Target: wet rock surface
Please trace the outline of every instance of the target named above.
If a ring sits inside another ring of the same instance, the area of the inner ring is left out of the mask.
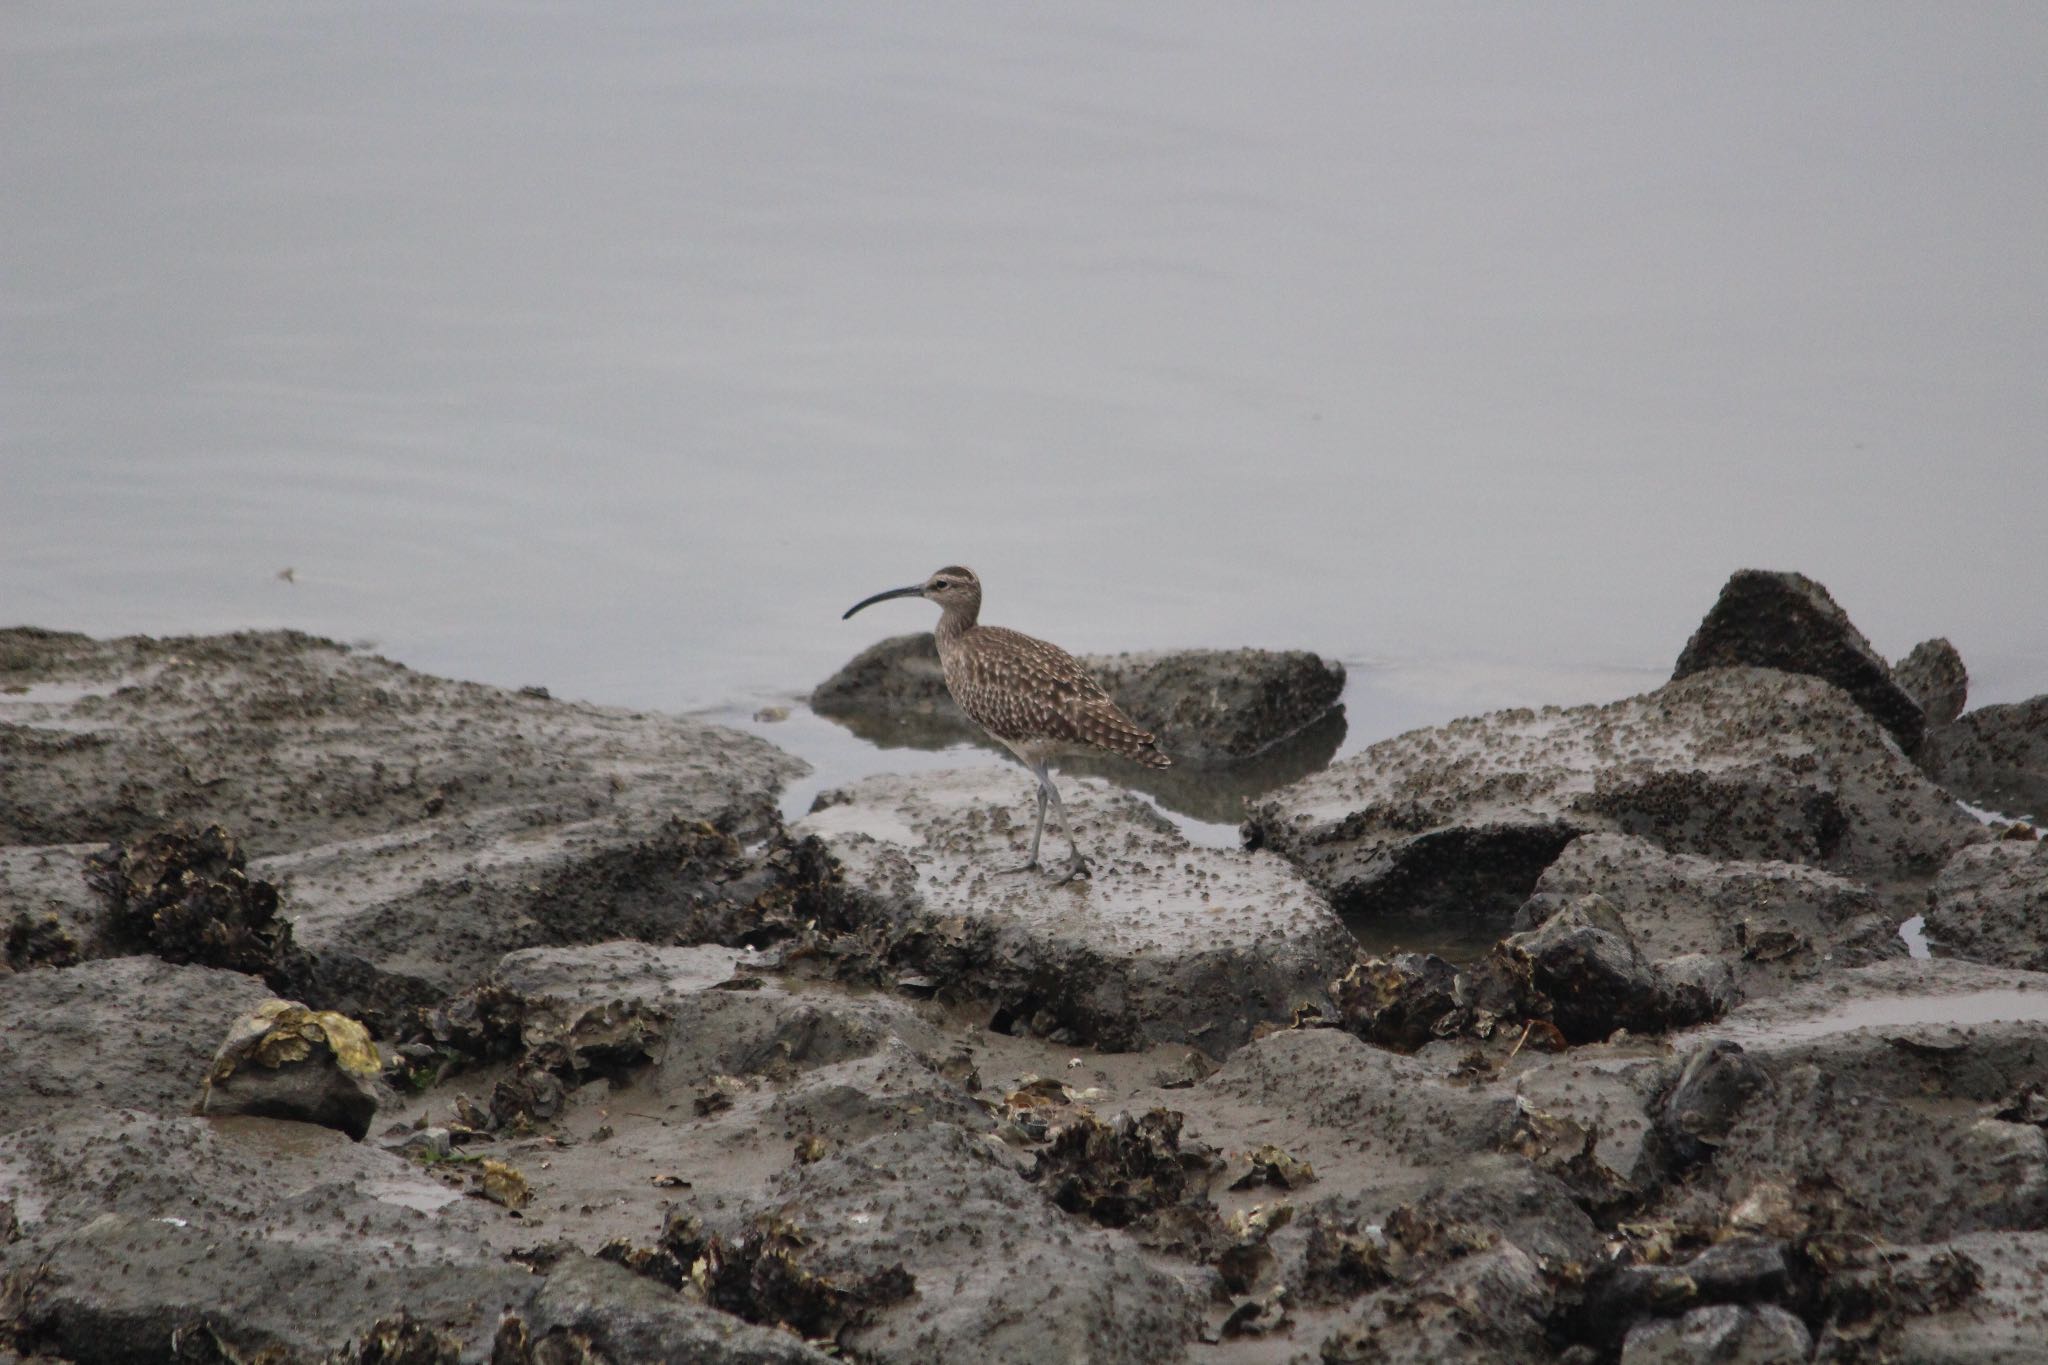
[[[1893,878],[1931,874],[1958,848],[1988,835],[1901,755],[1882,730],[1839,690],[1816,679],[1767,669],[1729,668],[1695,674],[1645,695],[1601,706],[1500,712],[1386,740],[1254,805],[1246,829],[1248,838],[1295,861],[1348,918],[1494,915],[1503,927],[1567,844],[1590,832],[1632,834],[1668,851],[1724,860],[1797,862],[1847,876]]]
[[[2028,818],[2038,825],[2048,820],[2048,694],[2024,702],[1986,706],[1962,715],[1954,724],[1935,732],[1920,758],[1934,778],[1965,800],[2007,816]]]
[[[186,1113],[197,1099],[215,1051],[235,1020],[272,995],[261,980],[238,973],[135,956],[95,960],[72,966],[0,974],[0,1097],[0,1130],[10,1130],[69,1113],[125,1108],[165,1115]]]
[[[1963,850],[1942,870],[1929,895],[1925,932],[1943,954],[2005,966],[2048,972],[2048,840],[2003,840]]]
[[[1136,799],[1083,782],[1067,783],[1066,812],[1075,837],[1094,859],[1093,876],[1063,884],[1046,870],[1004,874],[1028,855],[1032,811],[1030,778],[1009,771],[974,769],[904,778],[878,777],[826,795],[795,830],[819,838],[838,870],[831,892],[834,915],[849,925],[887,936],[889,961],[945,979],[950,989],[993,1001],[1000,1014],[1048,1035],[1084,1038],[1111,1048],[1184,1040],[1221,1054],[1243,1042],[1257,1024],[1287,1021],[1298,1006],[1322,1002],[1329,982],[1348,962],[1352,944],[1321,898],[1277,857],[1194,847]],[[1053,869],[1060,863],[1058,834],[1049,831],[1042,854]]]
[[[0,1360],[855,1361],[2023,1360],[2048,1333],[2048,978],[2035,959],[2038,844],[1960,813],[1837,686],[1773,669],[1711,669],[1629,702],[1463,721],[1375,746],[1254,814],[1262,851],[1193,848],[1140,801],[1086,780],[1062,783],[1096,878],[1001,877],[1030,837],[1029,781],[1008,768],[856,782],[785,831],[773,812],[789,759],[709,727],[439,682],[299,636],[146,643],[0,631],[1,747],[0,930]],[[1492,915],[1488,949],[1468,960],[1355,944],[1330,907],[1349,894],[1388,913]],[[417,753],[423,772],[469,775],[438,799],[392,773]],[[1897,924],[1924,909],[1934,960],[1902,957]],[[1971,722],[1932,728],[1923,758]]]
[[[1086,656],[1080,660],[1133,719],[1158,736],[1160,746],[1179,763],[1215,765],[1245,760],[1330,719],[1341,707],[1344,667],[1305,651],[1239,649]],[[947,727],[957,738],[976,739],[980,733],[955,706],[945,688],[932,635],[928,633],[887,638],[866,649],[813,691],[810,704],[821,714],[856,722],[916,717]]]
[[[1683,650],[1674,669],[1674,680],[1716,668],[1755,666],[1814,676],[1838,686],[1892,734],[1907,753],[1918,748],[1927,724],[1919,701],[1893,678],[1890,668],[1823,586],[1799,573],[1741,570],[1733,574]]]

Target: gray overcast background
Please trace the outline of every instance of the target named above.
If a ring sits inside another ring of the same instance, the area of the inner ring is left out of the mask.
[[[287,624],[358,640],[432,670],[672,709],[800,691],[877,634],[929,625],[921,603],[839,623],[852,600],[960,559],[983,573],[994,618],[1084,649],[1242,643],[1309,646],[1355,662],[1541,670],[1665,669],[1733,567],[1799,568],[1823,580],[1887,654],[1947,633],[1988,701],[2048,690],[2048,6],[1916,5],[1515,6],[447,4],[10,0],[0,24],[0,619],[105,633]]]

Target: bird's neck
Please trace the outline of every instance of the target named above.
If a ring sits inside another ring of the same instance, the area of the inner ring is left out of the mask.
[[[953,608],[945,609],[935,630],[935,635],[940,642],[954,642],[977,626],[978,607]]]

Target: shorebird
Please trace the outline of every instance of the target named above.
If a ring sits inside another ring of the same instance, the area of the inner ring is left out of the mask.
[[[947,689],[962,711],[1021,760],[1038,780],[1036,819],[1028,862],[1004,873],[1036,870],[1049,803],[1070,843],[1071,858],[1061,883],[1091,874],[1089,861],[1081,854],[1048,771],[1048,761],[1059,754],[1094,750],[1119,755],[1152,768],[1170,767],[1172,759],[1157,748],[1155,737],[1133,722],[1074,657],[1053,644],[1004,628],[978,624],[982,587],[972,570],[948,565],[919,584],[883,591],[860,601],[843,615],[844,620],[876,602],[917,595],[937,604],[943,611],[934,633]]]

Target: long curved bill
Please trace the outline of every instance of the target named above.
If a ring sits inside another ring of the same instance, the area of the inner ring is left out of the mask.
[[[923,585],[920,584],[883,591],[868,597],[846,611],[841,620],[847,619],[865,608],[881,601],[908,596],[922,596]]]

